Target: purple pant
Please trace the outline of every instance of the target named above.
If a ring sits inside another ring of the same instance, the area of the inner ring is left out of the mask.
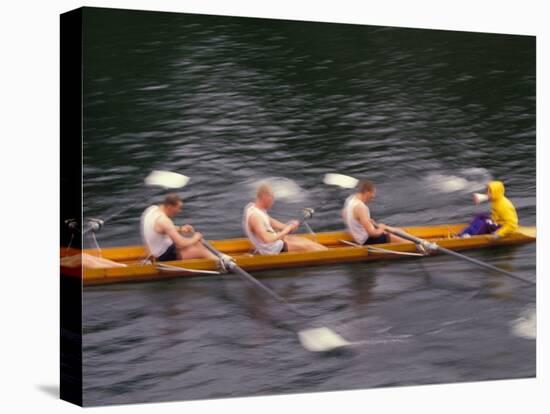
[[[497,230],[500,226],[491,220],[489,214],[485,213],[481,213],[476,215],[469,225],[458,235],[461,237],[466,234],[473,235],[488,234],[492,233]]]

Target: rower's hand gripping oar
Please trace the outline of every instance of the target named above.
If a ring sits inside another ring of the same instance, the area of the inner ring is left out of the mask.
[[[312,352],[326,352],[349,345],[350,343],[333,331],[326,327],[308,328],[302,329],[297,332],[299,340],[304,348]],[[226,268],[249,282],[254,286],[261,290],[275,300],[285,305],[290,311],[304,319],[305,315],[300,312],[286,300],[275,292],[260,282],[255,278],[236,264],[236,262],[213,247],[210,243],[203,239],[202,242],[204,246],[221,260]]]
[[[171,189],[179,189],[184,187],[189,182],[189,177],[178,173],[168,171],[154,170],[145,178],[145,185],[151,187],[157,187],[162,190]],[[87,227],[82,234],[86,234],[90,232],[98,232],[102,227],[104,223],[112,219],[135,206],[143,202],[143,200],[141,199],[127,206],[103,219],[90,219]]]
[[[402,238],[413,242],[429,250],[438,251],[455,257],[468,262],[506,275],[529,284],[534,284],[536,283],[520,276],[484,262],[469,257],[446,248],[442,247],[437,244],[417,237],[391,227],[387,226],[386,231]],[[341,174],[336,174],[330,173],[325,175],[323,182],[328,185],[333,185],[349,189],[355,188],[358,182],[358,180],[352,177]]]

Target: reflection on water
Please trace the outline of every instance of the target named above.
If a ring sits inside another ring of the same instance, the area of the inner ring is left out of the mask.
[[[503,180],[524,224],[535,224],[535,41],[530,37],[445,32],[181,15],[91,11],[85,27],[84,108],[84,217],[104,217],[137,203],[107,224],[97,238],[102,246],[139,243],[139,215],[146,206],[159,198],[142,181],[153,168],[175,171],[192,177],[182,192],[185,203],[182,218],[211,239],[241,236],[241,213],[257,183],[268,179],[280,190],[274,213],[287,220],[305,206],[317,209],[311,224],[316,231],[341,229],[339,210],[348,192],[321,184],[324,173],[335,172],[373,179],[380,188],[371,213],[389,224],[410,225],[463,221],[487,206],[473,207],[469,196],[491,178]],[[372,387],[528,376],[535,375],[535,342],[515,336],[509,325],[534,298],[534,290],[452,260],[438,257],[421,262],[407,261],[262,272],[265,283],[321,321],[334,323],[348,339],[361,343],[356,354],[334,359],[305,354],[276,306],[232,277],[91,288],[85,290],[85,400],[90,404]],[[531,246],[472,253],[478,258],[534,274],[535,247]]]

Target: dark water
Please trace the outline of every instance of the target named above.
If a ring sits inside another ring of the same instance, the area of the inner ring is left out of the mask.
[[[139,213],[155,199],[142,181],[153,168],[176,171],[192,177],[182,194],[185,200],[181,222],[190,222],[210,239],[241,236],[240,214],[258,181],[270,179],[283,198],[275,205],[273,214],[287,220],[303,207],[319,208],[310,225],[318,231],[342,228],[338,212],[346,193],[321,184],[325,172],[339,172],[376,181],[380,189],[371,211],[382,222],[401,226],[467,221],[478,209],[471,205],[470,194],[492,178],[503,180],[523,224],[535,224],[535,41],[532,37],[415,30],[329,24],[88,10],[85,16],[84,149],[84,216],[106,217],[122,208],[131,207],[108,223],[97,238],[102,246],[139,243]],[[277,305],[232,276],[86,288],[84,292],[84,400],[87,405],[346,389],[535,376],[535,341],[516,334],[517,320],[534,308],[535,289],[443,256],[426,259],[343,265],[256,273],[266,284],[313,317],[357,343],[352,353],[325,356],[305,352],[285,322],[290,317]],[[529,275],[535,274],[535,244],[472,252],[471,256]]]

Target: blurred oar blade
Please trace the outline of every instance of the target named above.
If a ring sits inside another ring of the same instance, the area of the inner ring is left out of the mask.
[[[306,329],[298,332],[299,339],[303,347],[310,352],[327,352],[339,348],[348,346],[351,344],[342,337],[330,329],[325,327],[317,328]]]
[[[333,331],[326,327],[310,328],[300,330],[297,332],[300,342],[305,349],[311,352],[326,352],[349,345],[350,343]],[[203,245],[225,263],[225,267],[232,272],[240,276],[279,302],[286,306],[286,309],[292,312],[304,322],[304,316],[282,297],[260,282],[247,272],[241,268],[233,261],[228,260],[222,253],[213,247],[210,243],[203,239],[201,241]]]
[[[327,173],[324,177],[323,182],[328,185],[332,185],[337,186],[344,188],[352,189],[356,187],[358,182],[357,179],[346,175],[333,173]]]
[[[147,176],[145,180],[145,184],[149,186],[154,186],[161,187],[167,189],[178,189],[183,187],[189,182],[189,177],[178,173],[168,171],[154,170]]]

